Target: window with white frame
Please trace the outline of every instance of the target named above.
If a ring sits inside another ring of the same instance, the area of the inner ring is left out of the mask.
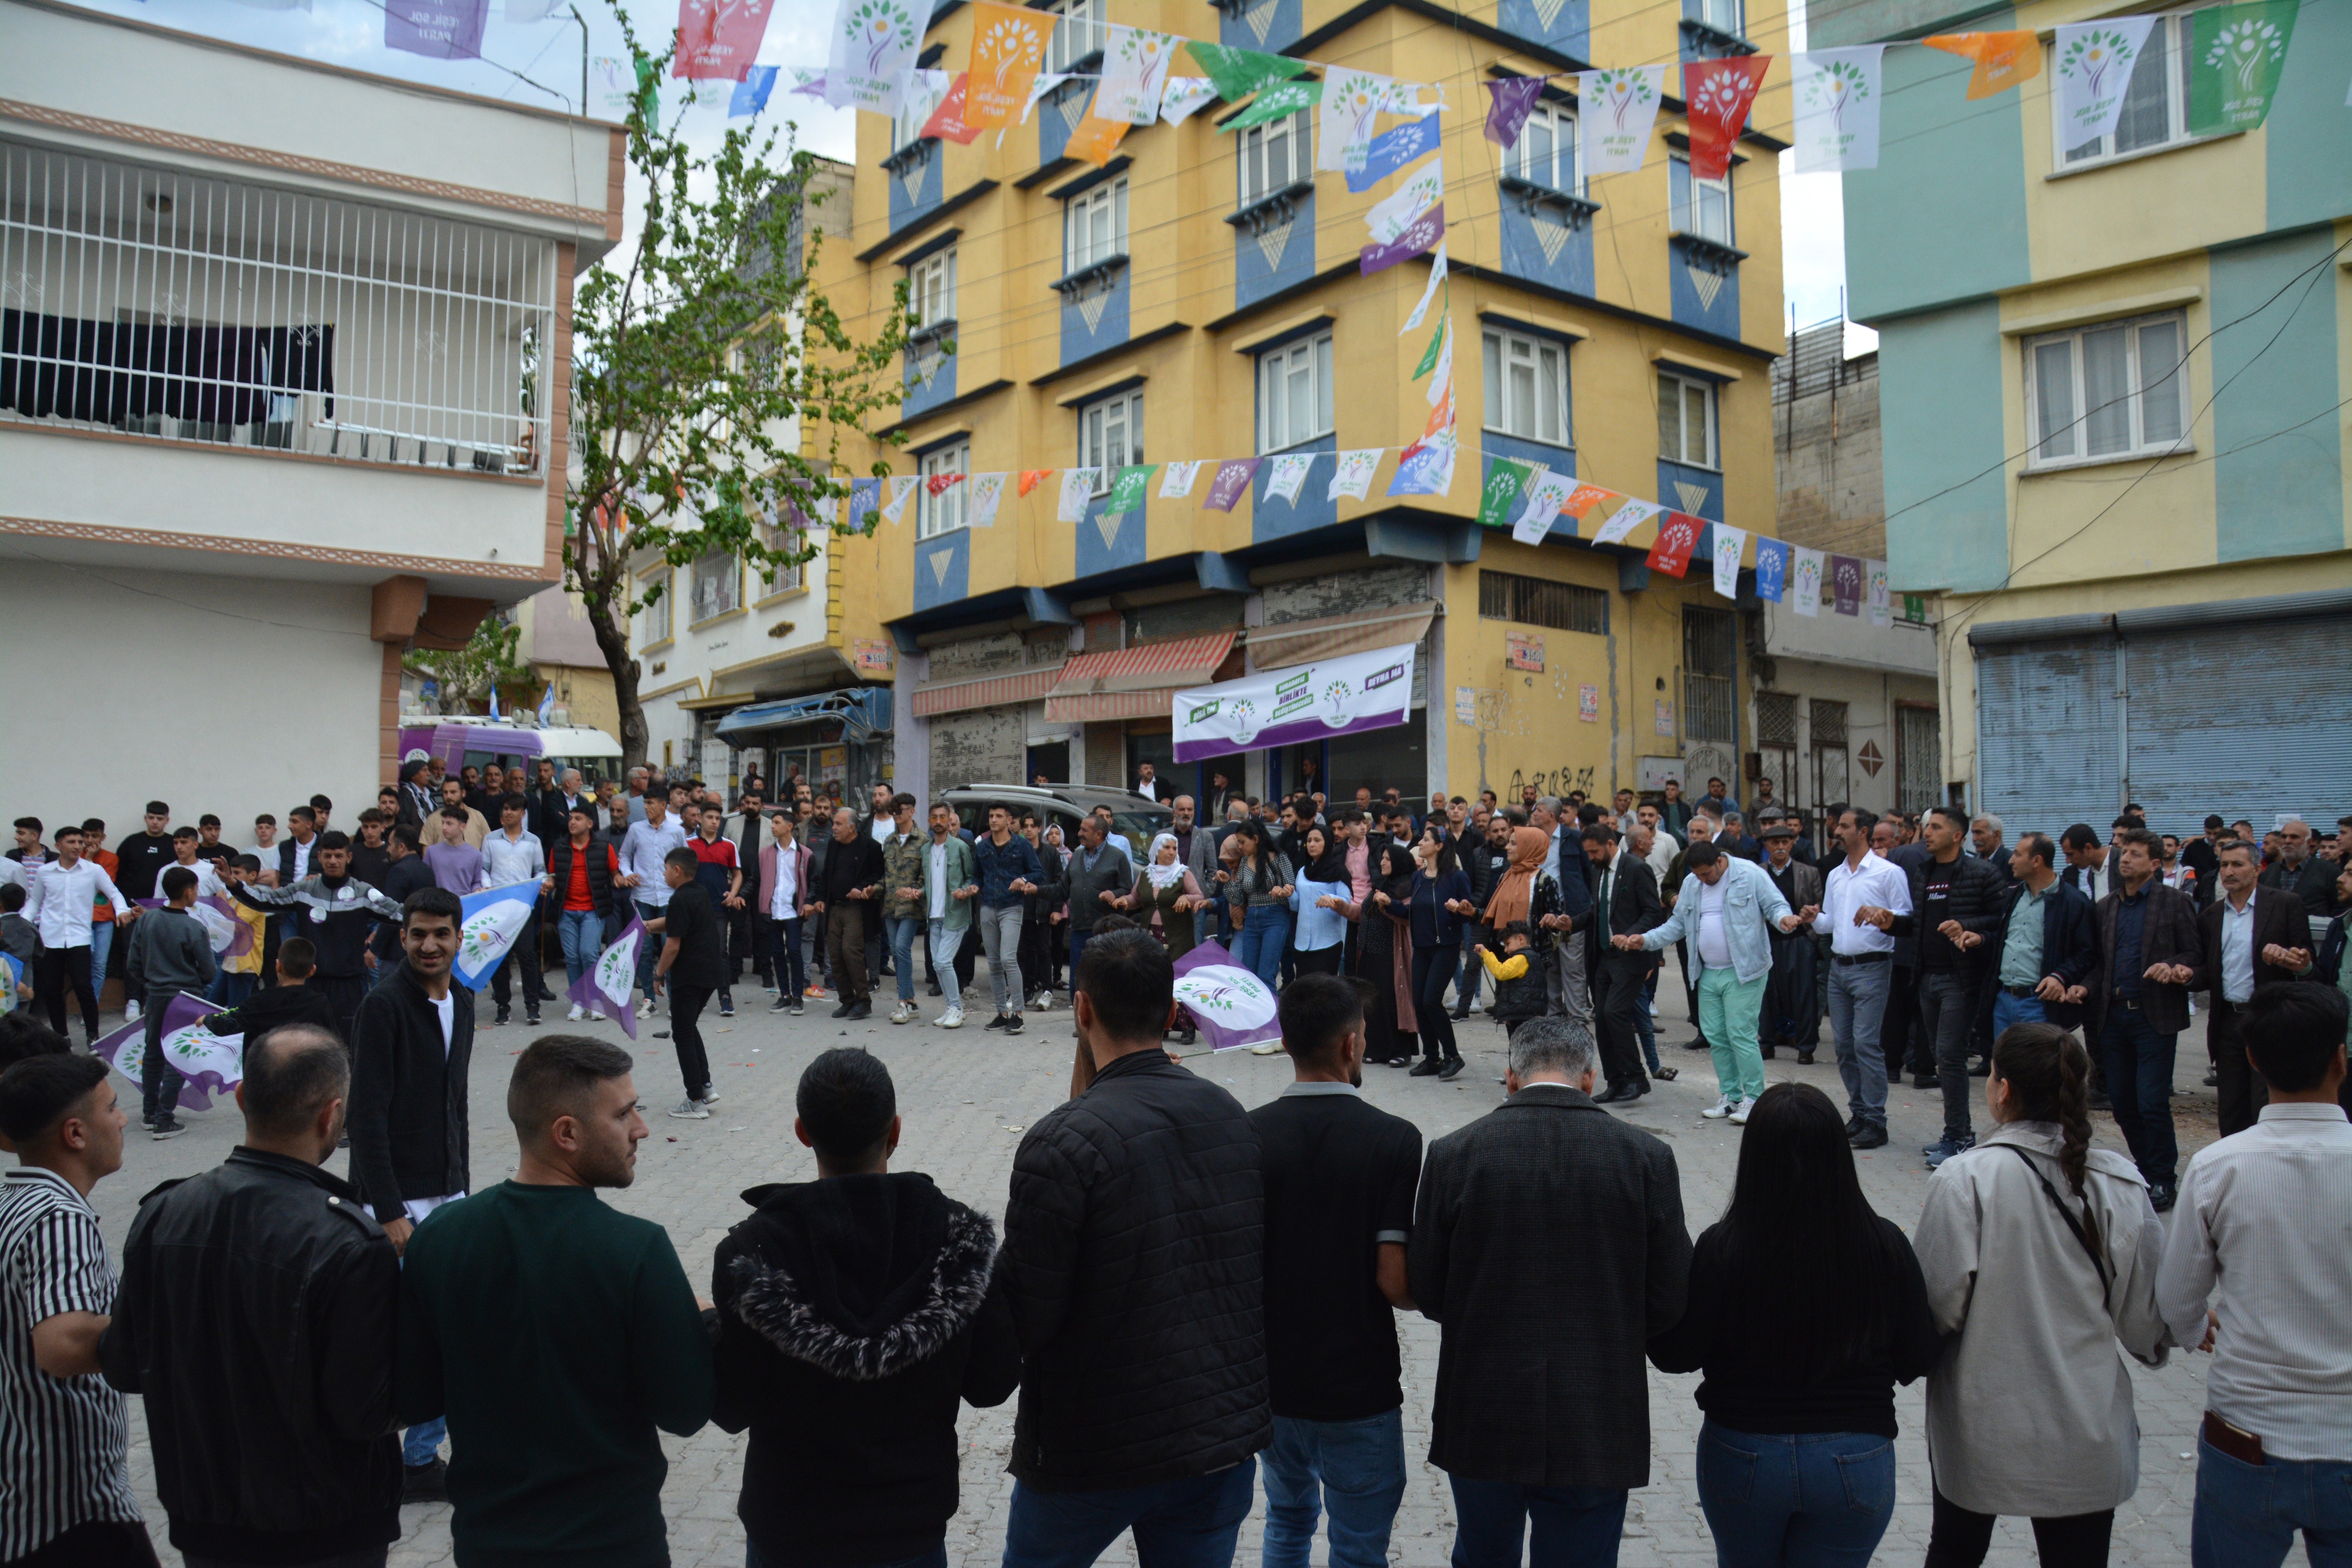
[[[940,100],[910,85],[905,95],[905,101],[893,121],[892,150],[896,152],[908,147],[921,139],[923,128],[938,107]]]
[[[795,553],[805,548],[806,540],[799,516],[788,509],[763,521],[759,530],[763,544],[781,553]],[[763,595],[772,595],[805,586],[805,562],[772,563],[762,574]]]
[[[1140,390],[1118,395],[1082,406],[1079,412],[1078,466],[1099,468],[1094,494],[1108,493],[1118,468],[1143,462],[1143,395]]]
[[[1066,216],[1066,275],[1128,253],[1128,212],[1129,181],[1123,176],[1096,185],[1067,199]]]
[[[641,588],[641,593],[659,590],[658,595],[642,607],[639,613],[638,647],[645,648],[672,640],[673,631],[672,574],[664,573],[646,579]]]
[[[1658,379],[1658,406],[1661,456],[1670,461],[1707,468],[1719,468],[1717,406],[1717,388],[1713,383],[1661,371]]]
[[[929,538],[967,526],[967,485],[962,482],[947,486],[940,493],[933,494],[930,480],[940,476],[968,474],[969,444],[961,442],[924,455],[919,459],[918,476],[921,482],[917,494],[918,538]]]
[[[1265,352],[1259,356],[1259,452],[1277,452],[1330,434],[1334,430],[1332,384],[1332,335],[1326,332]]]
[[[1049,37],[1045,69],[1053,73],[1069,72],[1077,62],[1104,48],[1106,0],[1055,0],[1042,8],[1061,18]]]
[[[1577,118],[1574,110],[1562,104],[1538,103],[1530,114],[1516,144],[1505,152],[1505,173],[1546,188],[1580,196],[1584,194],[1579,170]]]
[[[1567,415],[1567,350],[1558,342],[1491,327],[1483,332],[1485,427],[1518,437],[1561,447],[1570,446]]]
[[[2176,15],[2156,17],[2135,63],[2114,132],[2073,147],[2063,146],[2064,129],[2058,93],[2048,94],[2062,169],[2189,141],[2189,74],[2193,48],[2189,16]]]
[[[909,311],[917,326],[929,327],[955,320],[956,309],[957,259],[955,248],[950,247],[918,260],[909,267]]]
[[[1744,37],[1744,0],[1683,0],[1683,16],[1686,19],[1699,22],[1718,32],[1736,37]]]
[[[2033,465],[2155,456],[2179,449],[2187,421],[2185,377],[2181,374],[2186,316],[2171,313],[2101,323],[2030,340],[2025,345],[2029,421],[2035,437]]]
[[[1307,176],[1309,137],[1307,114],[1305,110],[1244,130],[1237,138],[1239,165],[1238,206],[1245,207]]]
[[[1736,244],[1729,169],[1722,179],[1703,179],[1694,176],[1686,157],[1674,157],[1669,165],[1673,230],[1730,247]]]
[[[741,603],[741,563],[731,551],[715,551],[696,560],[690,571],[689,624],[704,622],[739,608]]]

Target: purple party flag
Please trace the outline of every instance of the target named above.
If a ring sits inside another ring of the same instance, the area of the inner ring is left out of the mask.
[[[1538,77],[1517,77],[1485,83],[1493,98],[1485,128],[1486,139],[1508,148],[1515,145],[1544,88],[1545,79]]]
[[[1230,459],[1222,463],[1212,481],[1202,503],[1203,509],[1230,512],[1250,488],[1262,458]]]
[[[1348,188],[1353,194],[1361,194],[1412,162],[1438,149],[1441,136],[1441,113],[1433,110],[1423,118],[1395,127],[1372,140],[1363,170],[1346,174]]]
[[[638,954],[647,934],[642,918],[634,916],[626,926],[604,949],[590,970],[569,986],[567,996],[572,1002],[616,1021],[633,1040],[636,1037],[635,1011],[630,1003],[636,979]]]
[[[1275,993],[1251,972],[1240,966],[1214,939],[1200,942],[1175,963],[1174,997],[1183,1005],[1214,1052],[1222,1052],[1281,1038]]]
[[[1834,597],[1835,614],[1851,616],[1859,613],[1864,584],[1864,563],[1858,558],[1832,554],[1828,558],[1829,576]]]
[[[478,58],[489,0],[384,0],[385,47],[432,58],[449,59]]]
[[[1444,210],[1442,202],[1429,209],[1413,221],[1393,242],[1364,246],[1360,252],[1360,275],[1370,275],[1429,250],[1443,239],[1445,230]]]
[[[175,1105],[181,1109],[200,1111],[213,1110],[213,1094],[231,1099],[242,1079],[243,1042],[241,1036],[215,1036],[198,1021],[223,1009],[198,997],[184,994],[172,997],[163,1015],[161,1047],[167,1065],[183,1076]],[[134,1085],[142,1084],[146,1026],[144,1020],[131,1022],[93,1042],[93,1051]]]

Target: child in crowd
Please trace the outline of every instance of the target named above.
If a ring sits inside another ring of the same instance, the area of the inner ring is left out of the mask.
[[[1525,1021],[1544,1016],[1549,1007],[1543,974],[1533,966],[1528,926],[1525,921],[1511,921],[1497,931],[1507,955],[1499,960],[1484,943],[1473,946],[1496,986],[1496,994],[1489,1016],[1507,1028],[1507,1036],[1515,1035]]]

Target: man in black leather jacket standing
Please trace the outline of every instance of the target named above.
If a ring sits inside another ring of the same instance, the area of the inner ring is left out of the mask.
[[[246,1044],[244,1080],[237,1092],[247,1136],[218,1169],[163,1186],[145,1198],[124,1247],[121,1287],[99,1350],[103,1374],[118,1390],[143,1395],[159,1496],[169,1517],[171,1542],[190,1558],[224,1565],[299,1563],[382,1563],[399,1530],[402,1461],[393,1429],[392,1373],[399,1265],[391,1242],[350,1186],[320,1168],[341,1137],[351,1067],[340,1039],[314,1025],[286,1025]]]

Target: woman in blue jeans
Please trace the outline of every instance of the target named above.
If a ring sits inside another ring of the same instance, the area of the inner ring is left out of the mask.
[[[1454,1079],[1464,1068],[1444,998],[1458,972],[1464,917],[1475,917],[1470,878],[1460,867],[1454,845],[1432,826],[1412,849],[1416,865],[1411,886],[1409,921],[1412,949],[1412,994],[1423,1058],[1411,1068],[1411,1075]]]
[[[1248,821],[1238,826],[1233,837],[1241,844],[1240,856],[1225,890],[1237,929],[1233,955],[1239,966],[1255,973],[1269,989],[1276,988],[1280,960],[1287,944],[1293,921],[1290,907],[1293,871],[1286,857],[1273,847],[1262,825]]]
[[[1728,1211],[1695,1244],[1684,1319],[1648,1346],[1650,1361],[1663,1372],[1704,1371],[1696,1398],[1705,1414],[1696,1464],[1700,1502],[1716,1541],[1719,1568],[1864,1568],[1890,1522],[1895,1488],[1894,1388],[1935,1370],[1942,1351],[1919,1266],[1903,1232],[1872,1210],[1860,1189],[1843,1121],[1830,1099],[1807,1083],[1779,1083],[1757,1099],[1741,1146]],[[1768,1301],[1785,1331],[1759,1332],[1756,1303]]]

